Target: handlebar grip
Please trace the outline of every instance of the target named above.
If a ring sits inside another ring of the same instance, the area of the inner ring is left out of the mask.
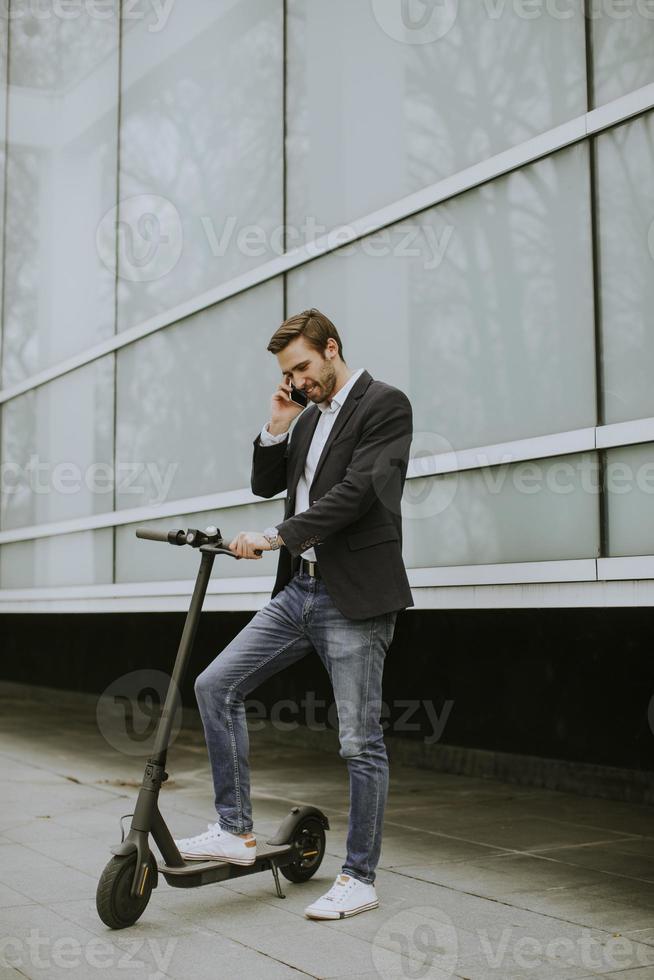
[[[163,531],[145,527],[140,527],[135,530],[135,534],[138,538],[164,542],[175,545],[182,545],[186,543],[186,532],[182,530]]]

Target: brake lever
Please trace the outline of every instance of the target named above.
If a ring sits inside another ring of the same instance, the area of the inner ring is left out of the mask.
[[[212,544],[201,546],[200,551],[206,548],[211,550],[212,553],[217,554],[227,554],[236,559],[240,559],[242,556],[236,554],[228,548]],[[259,556],[264,552],[260,549],[255,549],[255,554]]]
[[[221,554],[219,553],[227,554],[235,558],[240,557],[237,555],[227,547],[215,546],[211,549],[217,554]]]

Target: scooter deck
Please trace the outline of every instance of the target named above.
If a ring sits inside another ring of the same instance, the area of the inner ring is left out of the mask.
[[[187,860],[185,865],[179,867],[167,865],[160,860],[157,865],[159,872],[163,874],[168,884],[178,887],[189,887],[238,877],[270,869],[272,860],[278,867],[297,860],[297,853],[294,847],[288,844],[274,846],[265,843],[257,846],[257,858],[251,865],[243,865],[217,860],[205,861]]]
[[[257,859],[250,865],[237,865],[231,862],[218,860],[211,860],[203,861],[186,859],[187,863],[181,867],[169,866],[162,862],[158,862],[158,868],[162,873],[179,874],[185,874],[193,870],[202,870],[219,866],[227,865],[230,867],[248,869],[254,867],[263,859],[280,856],[285,854],[290,850],[290,845],[271,845],[265,844],[257,844]]]

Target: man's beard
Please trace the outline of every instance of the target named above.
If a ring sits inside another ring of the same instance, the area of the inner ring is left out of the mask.
[[[316,404],[326,401],[331,395],[336,385],[336,372],[332,363],[328,360],[317,382],[320,387],[319,397],[315,399],[315,394],[311,396]]]

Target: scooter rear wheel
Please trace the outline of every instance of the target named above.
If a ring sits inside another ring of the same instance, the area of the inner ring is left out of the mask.
[[[299,883],[309,880],[318,869],[324,856],[326,841],[324,829],[320,821],[314,817],[309,817],[298,823],[293,836],[293,841],[299,853],[298,860],[279,869],[284,877],[291,882]]]
[[[129,894],[137,858],[136,853],[125,856],[113,856],[105,867],[99,881],[96,894],[96,906],[100,919],[111,929],[121,929],[134,924],[141,916],[149,902],[156,873],[156,865],[151,855],[150,870],[145,883],[142,895],[136,897]]]

